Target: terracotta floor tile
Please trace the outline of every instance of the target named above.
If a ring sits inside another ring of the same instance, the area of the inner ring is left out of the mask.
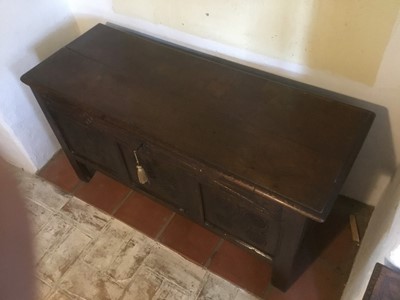
[[[110,178],[104,175],[97,171],[89,183],[85,183],[76,191],[75,196],[96,207],[99,208],[108,213],[112,213],[113,211],[124,198],[130,191],[129,188]]]
[[[311,300],[335,300],[340,298],[350,269],[342,269],[344,262],[352,263],[356,248],[351,240],[348,218],[349,214],[354,214],[357,218],[361,237],[365,230],[370,214],[370,209],[361,204],[352,203],[345,199],[334,210],[326,222],[310,229],[311,244],[302,246],[300,253],[305,256],[297,259],[302,272],[285,294],[270,284],[271,267],[267,261],[230,242],[224,241],[211,260],[209,269],[232,283],[227,282],[213,274],[206,275],[207,270],[190,262],[172,250],[149,239],[139,232],[132,235],[126,225],[116,220],[109,222],[112,216],[105,214],[76,198],[72,198],[58,189],[45,187],[40,188],[36,185],[52,186],[34,176],[19,176],[25,182],[21,184],[26,200],[36,202],[27,206],[32,216],[37,218],[37,227],[39,231],[35,238],[37,275],[40,280],[39,289],[50,299],[65,298],[64,290],[90,297],[96,297],[105,290],[114,297],[121,297],[122,287],[127,287],[124,299],[140,298],[136,292],[152,293],[155,297],[181,299],[197,295],[201,298],[256,299],[239,288],[245,289],[265,299],[276,300],[306,299]],[[209,233],[183,217],[177,215],[171,220],[173,212],[139,193],[134,193],[128,197],[117,212],[117,216],[125,222],[138,228],[149,235],[156,236],[165,228],[160,240],[181,253],[193,251],[195,256],[208,249]],[[113,198],[111,194],[122,196],[121,190],[127,192],[131,191],[101,174],[97,174],[91,183],[82,185],[80,193],[91,195],[96,202],[100,198]],[[61,211],[49,219],[47,209]],[[50,201],[41,201],[44,193]],[[150,274],[147,278],[142,274]],[[121,233],[114,233],[118,229]],[[153,281],[149,280],[151,274]]]
[[[203,285],[202,283],[207,271],[203,268],[189,261],[174,251],[160,244],[154,246],[150,254],[146,258],[143,263],[142,268],[145,267],[157,273],[172,283],[176,284],[183,289],[190,292],[192,294],[197,294]],[[182,298],[156,297],[152,299],[195,299],[195,297]]]
[[[104,213],[92,206],[81,200],[77,198],[72,198],[61,210],[63,216],[73,221],[74,225],[80,230],[89,236],[93,238],[99,234],[107,224],[112,217]]]
[[[325,223],[319,224],[311,228],[309,233],[305,236],[305,244],[314,258],[318,257],[321,258],[339,270],[345,275],[348,276],[358,249],[357,243],[353,241],[349,221],[349,215],[352,214],[356,215],[361,221],[359,224],[359,230],[361,237],[368,223],[362,221],[366,214],[370,214],[366,210],[357,212],[358,208],[357,209],[358,204],[354,205],[354,200],[350,201],[344,198],[339,200]]]
[[[186,218],[176,214],[173,219],[164,232],[160,239],[162,243],[201,265],[205,263],[211,255],[213,250],[218,242],[220,238],[216,235],[208,230],[200,226]]]
[[[266,299],[297,299],[300,294],[305,299],[339,299],[359,247],[352,241],[348,218],[350,214],[354,214],[359,221],[359,228],[361,237],[367,225],[371,211],[352,200],[342,197],[337,202],[331,214],[325,223],[316,225],[310,232],[308,241],[304,248],[304,254],[307,258],[299,277],[287,292],[283,293],[270,285]],[[264,259],[250,253],[244,249],[229,242],[225,241],[212,259],[209,268],[213,272],[261,297],[269,283],[271,274],[271,267]],[[207,260],[219,239],[217,236],[187,219],[176,214],[160,238],[161,242],[190,259],[200,264],[204,264]],[[173,212],[145,196],[139,193],[133,193],[116,212],[116,217],[146,234],[154,238],[166,224]],[[76,196],[108,212],[112,212],[129,191],[126,187],[97,172],[90,183],[82,185],[76,193]],[[64,153],[60,151],[38,174],[45,179],[57,185],[66,191],[72,191],[80,181],[75,174]]]
[[[201,291],[197,300],[204,300],[217,299],[232,300],[236,299],[236,296],[238,292],[238,288],[234,285],[225,280],[218,276],[212,273],[208,273],[206,278],[205,283]]]
[[[262,296],[270,281],[271,275],[271,265],[266,260],[259,256],[253,254],[241,247],[233,244],[225,240],[213,258],[209,267],[210,270],[235,284],[259,296]]]
[[[135,192],[129,196],[120,208],[116,212],[114,216],[124,222],[134,227],[149,236],[154,238],[165,225],[172,215],[172,211],[150,199],[146,196],[140,193]]]
[[[80,181],[72,167],[69,162],[64,152],[60,151],[39,171],[38,175],[60,187],[62,189],[66,191],[71,192],[77,185]]]
[[[92,239],[79,230],[74,228],[66,234],[67,236],[56,248],[51,251],[47,252],[37,266],[36,270],[39,277],[41,279],[48,284],[53,284],[59,280],[65,273],[68,269],[74,262],[85,248],[92,240]]]
[[[315,300],[339,300],[343,291],[345,280],[341,274],[322,260],[316,260],[288,290],[285,294],[272,286],[269,289],[265,299],[272,300],[296,300],[300,299]]]
[[[119,285],[102,272],[100,272],[95,268],[80,261],[79,261],[71,266],[65,276],[60,280],[59,285],[60,290],[64,290],[69,294],[75,295],[74,299],[97,299],[101,300],[110,299],[120,299],[125,289]]]
[[[45,299],[50,293],[52,289],[51,287],[39,279],[36,279],[36,285],[37,295],[37,299]]]
[[[352,240],[352,236],[350,226],[346,226],[348,227],[343,228],[341,232],[328,244],[322,252],[319,257],[325,260],[342,272],[342,274],[349,274],[356,255],[359,247],[358,248],[357,243]]]

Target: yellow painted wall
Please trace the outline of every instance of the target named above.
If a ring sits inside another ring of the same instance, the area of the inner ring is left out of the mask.
[[[322,70],[373,86],[387,44],[400,7],[400,0],[249,0],[168,0],[113,0],[113,10],[119,14],[144,19],[153,23],[159,23],[192,34],[255,52],[260,54]]]

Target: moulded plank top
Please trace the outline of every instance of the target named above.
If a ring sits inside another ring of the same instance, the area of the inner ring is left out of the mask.
[[[219,170],[235,177],[270,195],[275,199],[320,221],[325,219],[351,167],[374,118],[374,114],[366,110],[345,104],[297,87],[289,81],[268,78],[268,74],[251,73],[223,60],[215,60],[138,35],[130,34],[99,24],[23,76],[22,80],[33,87],[49,89],[83,107],[97,110],[110,119],[123,121],[126,127],[138,128],[147,135],[185,155],[201,161]]]

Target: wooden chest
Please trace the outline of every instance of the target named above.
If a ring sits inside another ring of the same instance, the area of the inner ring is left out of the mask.
[[[332,100],[329,94],[322,95],[308,86],[220,59],[186,49],[135,33],[130,34],[99,24],[22,76],[21,80],[29,85],[76,172],[82,180],[89,180],[95,171],[100,171],[135,189],[142,191],[202,225],[272,259],[273,265],[273,284],[282,289],[287,288],[296,253],[309,219],[320,222],[325,220],[358,153],[374,118],[374,113]],[[139,182],[134,150],[149,179],[144,185]]]

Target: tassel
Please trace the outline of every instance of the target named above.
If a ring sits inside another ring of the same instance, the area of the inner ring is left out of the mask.
[[[136,166],[137,168],[137,174],[138,180],[140,184],[145,184],[149,182],[147,181],[149,181],[146,173],[142,166],[138,165]]]
[[[140,184],[145,184],[149,182],[148,176],[147,175],[143,167],[141,166],[139,161],[138,158],[136,150],[135,149],[134,154],[136,160],[137,166],[136,164],[137,172],[137,177]]]

